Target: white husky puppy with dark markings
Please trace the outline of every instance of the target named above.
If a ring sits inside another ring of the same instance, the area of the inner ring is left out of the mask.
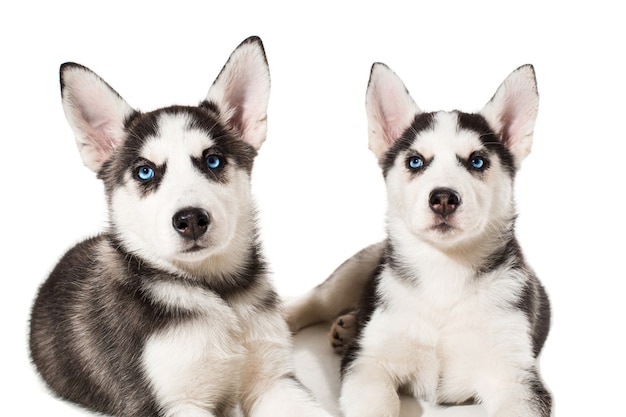
[[[396,417],[399,412],[398,389],[433,403],[461,403],[473,400],[483,404],[490,417],[546,417],[552,414],[552,397],[539,375],[538,358],[550,327],[550,308],[546,292],[525,260],[515,236],[514,179],[522,161],[530,151],[538,105],[535,71],[529,64],[516,69],[501,85],[494,96],[480,112],[473,114],[457,111],[421,112],[396,74],[383,64],[373,64],[366,99],[370,147],[378,159],[386,181],[388,203],[387,216],[387,241],[368,247],[344,263],[325,282],[287,306],[287,317],[293,331],[317,322],[337,319],[330,333],[334,347],[343,353],[340,404],[346,417]]]
[[[94,411],[124,417],[210,417],[241,411],[246,416],[296,416],[329,417],[294,376],[289,329],[282,318],[278,296],[267,278],[267,268],[259,242],[250,179],[254,158],[266,137],[267,109],[270,86],[269,71],[261,39],[252,36],[235,49],[200,106],[171,106],[146,113],[134,110],[93,71],[72,62],[61,66],[62,103],[84,163],[104,182],[111,221],[106,232],[84,241],[68,251],[40,289],[31,313],[30,352],[38,371],[55,394]]]

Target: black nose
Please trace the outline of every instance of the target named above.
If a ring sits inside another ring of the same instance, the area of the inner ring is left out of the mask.
[[[434,190],[430,193],[429,202],[431,210],[440,215],[445,216],[453,213],[461,203],[460,195],[454,190],[446,188],[439,188]]]
[[[190,240],[195,240],[202,236],[207,231],[210,220],[208,212],[206,210],[199,208],[186,208],[177,212],[172,219],[172,223],[175,230],[183,237]]]

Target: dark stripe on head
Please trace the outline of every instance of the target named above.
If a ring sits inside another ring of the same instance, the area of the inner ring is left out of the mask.
[[[219,108],[215,103],[211,101],[206,100],[202,102],[201,102],[199,106],[200,107],[205,109],[215,114],[215,115],[219,115],[220,113]]]
[[[481,114],[473,114],[461,112],[457,112],[458,116],[458,126],[459,130],[468,130],[477,133],[481,142],[489,152],[495,153],[498,157],[504,169],[508,172],[511,177],[514,177],[516,170],[513,155],[504,144],[501,137],[490,127],[486,119]]]
[[[246,170],[250,174],[252,170],[254,159],[258,153],[252,146],[245,142],[240,138],[236,137],[237,133],[217,122],[216,119],[206,114],[206,112],[199,108],[192,108],[197,110],[190,124],[190,128],[203,131],[212,138],[215,143],[214,148],[238,166]],[[200,112],[204,113],[204,117],[198,117]]]
[[[389,169],[393,166],[398,155],[410,148],[419,134],[426,130],[434,128],[434,113],[421,113],[416,115],[414,120],[410,127],[405,130],[401,137],[397,139],[384,156],[384,160],[382,164],[383,171],[383,175],[386,176]]]
[[[202,131],[215,142],[214,148],[236,164],[250,173],[253,165],[253,161],[257,154],[257,152],[253,147],[237,137],[237,134],[222,123],[218,116],[219,112],[215,106],[208,102],[203,102],[200,107],[188,107],[174,106],[169,108],[163,109],[166,113],[177,114],[188,114],[190,117],[190,122],[188,128]]]

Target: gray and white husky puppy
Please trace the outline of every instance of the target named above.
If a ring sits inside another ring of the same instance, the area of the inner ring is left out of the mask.
[[[523,159],[530,153],[539,100],[533,66],[522,66],[508,76],[485,107],[478,114],[455,111],[421,112],[397,75],[380,62],[372,67],[366,98],[370,147],[379,161],[386,182],[388,206],[386,218],[387,240],[363,250],[340,266],[326,281],[286,307],[288,320],[293,331],[318,322],[332,320],[346,310],[357,310],[339,317],[330,334],[336,350],[343,351],[340,405],[347,417],[393,417],[399,415],[398,389],[432,403],[462,403],[470,400],[482,403],[490,416],[545,417],[552,413],[552,397],[539,375],[538,359],[550,326],[550,306],[545,290],[525,260],[515,235],[514,179]]]
[[[106,232],[77,244],[65,254],[40,289],[33,306],[30,327],[30,351],[37,369],[54,394],[97,412],[126,417],[209,417],[237,409],[247,416],[300,416],[329,417],[293,375],[290,333],[282,316],[278,296],[268,280],[268,269],[261,250],[249,180],[257,151],[266,138],[267,108],[270,86],[269,71],[261,39],[251,36],[236,48],[199,106],[170,106],[146,113],[135,110],[91,70],[74,63],[62,64],[60,73],[63,109],[73,130],[83,162],[104,182],[110,218]]]

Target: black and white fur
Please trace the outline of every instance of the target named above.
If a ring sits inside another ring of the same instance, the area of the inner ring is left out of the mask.
[[[270,283],[257,232],[255,207],[250,190],[250,176],[256,152],[266,138],[267,110],[270,86],[269,71],[261,39],[252,36],[236,48],[199,106],[171,106],[146,113],[134,110],[96,74],[79,64],[67,63],[61,66],[62,103],[84,163],[104,181],[111,223],[104,233],[81,242],[67,252],[40,289],[33,306],[30,327],[30,349],[35,366],[54,394],[97,412],[126,417],[198,417],[221,416],[237,410],[247,416],[328,416],[295,377],[291,361],[290,333],[282,317],[277,295]]]
[[[366,97],[370,147],[378,159],[387,184],[387,241],[368,247],[340,266],[329,279],[287,307],[288,320],[293,331],[320,321],[330,321],[345,310],[358,309],[337,319],[330,336],[337,350],[344,350],[342,361],[342,385],[340,403],[346,417],[391,417],[399,415],[398,389],[424,400],[439,404],[475,401],[482,403],[491,417],[546,417],[552,414],[552,399],[538,372],[538,357],[546,339],[550,323],[550,305],[543,287],[527,264],[515,236],[514,179],[522,161],[530,151],[538,105],[538,97],[534,69],[530,64],[519,68],[507,77],[481,112],[473,114],[457,111],[421,112],[396,74],[383,64],[373,64]]]

